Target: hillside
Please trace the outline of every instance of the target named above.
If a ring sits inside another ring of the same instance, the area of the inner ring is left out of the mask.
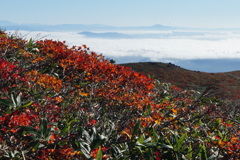
[[[193,89],[202,92],[206,90],[210,89],[208,96],[214,96],[220,98],[235,99],[233,100],[240,99],[240,71],[229,72],[219,73],[210,73],[195,71],[187,70],[185,69],[170,63],[165,63],[146,62],[142,63],[133,63],[123,64],[121,65],[129,67],[138,72],[143,73],[161,81],[162,82],[168,82],[179,87],[183,89]]]
[[[201,97],[193,91],[182,90],[177,87],[164,83],[154,83],[154,79],[148,77],[129,68],[112,63],[101,55],[91,51],[86,45],[78,46],[69,46],[64,42],[45,39],[40,41],[26,40],[14,35],[9,35],[0,30],[0,145],[0,159],[10,160],[14,159],[23,160],[29,159],[42,160],[57,160],[61,159],[74,160],[96,160],[121,159],[142,160],[149,159],[153,160],[204,159],[215,159],[224,160],[237,159],[240,155],[240,143],[239,139],[240,129],[240,116],[238,106],[232,103]],[[185,70],[171,64],[151,63],[145,63],[150,66],[138,66],[149,70],[154,74],[175,79],[181,79],[188,83],[204,79],[198,75],[194,76],[194,72]],[[162,73],[158,72],[158,65],[162,66]],[[169,75],[171,70],[176,72],[172,72],[173,76]],[[208,77],[210,82],[211,73]],[[219,80],[223,79],[220,75]]]

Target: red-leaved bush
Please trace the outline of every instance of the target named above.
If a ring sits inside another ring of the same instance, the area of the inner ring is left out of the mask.
[[[113,64],[102,56],[89,50],[86,45],[70,47],[63,42],[50,40],[28,41],[16,36],[7,34],[1,30],[0,38],[0,159],[7,159],[138,159],[236,159],[240,156],[239,151],[240,147],[239,136],[239,110],[231,104],[212,98],[206,98],[195,91],[184,91],[177,87],[162,83],[122,66]],[[231,107],[235,110],[225,110]]]

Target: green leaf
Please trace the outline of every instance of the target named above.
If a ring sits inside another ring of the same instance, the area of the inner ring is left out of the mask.
[[[137,142],[141,144],[143,144],[144,140],[144,136],[142,135],[138,138]]]
[[[223,139],[223,135],[218,129],[218,134],[221,139]]]
[[[84,156],[89,159],[91,156],[90,156],[90,148],[88,144],[83,142],[80,142],[80,149]],[[84,144],[86,145],[86,147],[83,145]],[[86,148],[86,147],[88,147]]]
[[[47,124],[47,120],[44,118],[41,120],[40,129],[42,131],[42,135],[45,140],[47,137],[49,137],[49,133],[51,129],[52,128],[48,128]]]
[[[162,147],[162,148],[169,149],[173,150],[173,146],[168,145],[164,144],[162,144],[158,145]]]
[[[30,38],[28,44],[30,47],[33,43],[33,39],[31,38]]]
[[[170,138],[171,143],[174,147],[175,146],[177,145],[178,137],[173,133]]]
[[[159,138],[159,136],[156,132],[154,128],[152,131],[153,137],[154,142],[157,142]]]
[[[90,139],[91,142],[94,140],[97,135],[97,132],[95,127],[93,127],[92,130],[93,132]]]
[[[141,143],[140,143],[137,141],[134,147],[139,147],[140,146],[144,147],[145,145]]]
[[[201,160],[207,160],[207,157],[206,148],[203,144],[200,149],[200,154]]]
[[[27,136],[23,138],[25,139],[23,140],[27,140],[28,142],[35,141],[38,139],[37,137],[33,136]]]
[[[21,98],[22,94],[20,93],[16,98],[16,102],[18,107],[21,106],[22,103]]]
[[[82,135],[85,139],[86,138],[87,141],[90,145],[91,141],[91,138],[89,134],[86,130],[83,130]]]
[[[143,143],[147,143],[151,141],[152,139],[153,138],[149,137],[143,141],[145,142]]]
[[[135,147],[136,150],[137,148],[142,155],[143,150],[142,152],[142,147],[145,145],[139,145]]]
[[[176,148],[178,152],[182,146],[184,141],[187,136],[186,132],[185,134],[182,135],[177,141]]]
[[[5,99],[0,99],[0,103],[4,104],[9,106],[13,104],[12,103]]]
[[[99,147],[96,160],[102,160],[102,150],[100,145]]]
[[[11,93],[11,98],[13,103],[13,107],[16,108],[17,107],[17,103],[14,95],[12,94]]]
[[[140,127],[140,121],[139,119],[134,127],[133,134],[132,132],[132,137],[133,139],[136,135]]]
[[[34,102],[32,101],[31,101],[26,104],[20,107],[20,108],[24,108],[29,106]]]
[[[216,159],[216,155],[212,155],[207,159],[210,160],[215,160]]]
[[[188,159],[192,159],[193,152],[192,151],[192,145],[190,144],[187,149],[187,153],[189,153],[187,155]]]
[[[27,126],[22,126],[20,130],[20,132],[25,133],[23,134],[27,133],[31,133],[35,135],[40,137],[40,134],[35,128]]]
[[[103,144],[106,138],[105,136],[101,135],[97,135],[93,140],[91,143],[91,148],[94,149],[98,147]]]
[[[40,142],[39,140],[31,142],[29,144],[31,148],[36,150],[37,149],[39,148]]]
[[[157,146],[157,142],[149,142],[151,143],[146,143],[145,146],[150,147],[156,147]]]

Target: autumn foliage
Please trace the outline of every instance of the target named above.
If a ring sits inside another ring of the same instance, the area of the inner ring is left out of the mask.
[[[240,156],[239,125],[239,111],[235,104],[228,103],[215,99],[207,98],[195,91],[185,91],[169,84],[159,82],[144,75],[122,66],[113,64],[102,56],[90,51],[86,45],[70,47],[64,42],[49,40],[26,40],[14,35],[9,35],[1,30],[0,35],[0,159],[105,159],[150,159],[154,160],[169,159],[236,159]]]

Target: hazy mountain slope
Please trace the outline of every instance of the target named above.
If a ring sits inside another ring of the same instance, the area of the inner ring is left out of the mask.
[[[138,30],[164,30],[187,29],[187,28],[177,27],[167,26],[160,25],[158,24],[151,26],[145,26],[127,27],[129,26],[121,27],[113,26],[98,24],[60,24],[56,25],[38,24],[20,24],[14,23],[4,20],[0,20],[0,27],[2,27],[2,29],[11,30],[18,30],[37,31],[100,31],[98,30],[105,31],[110,31],[125,30],[129,30],[133,31]],[[188,28],[188,29],[192,29],[190,28]]]
[[[240,99],[240,71],[229,72],[221,73],[208,73],[204,72],[194,71],[187,70],[173,64],[169,63],[159,63],[147,62],[145,63],[134,63],[122,64],[123,66],[127,66],[138,72],[146,74],[150,76],[163,82],[169,82],[181,88],[186,89],[192,89],[197,90],[201,92],[205,91],[206,89],[210,89],[208,96],[215,96],[219,98],[235,99]]]

